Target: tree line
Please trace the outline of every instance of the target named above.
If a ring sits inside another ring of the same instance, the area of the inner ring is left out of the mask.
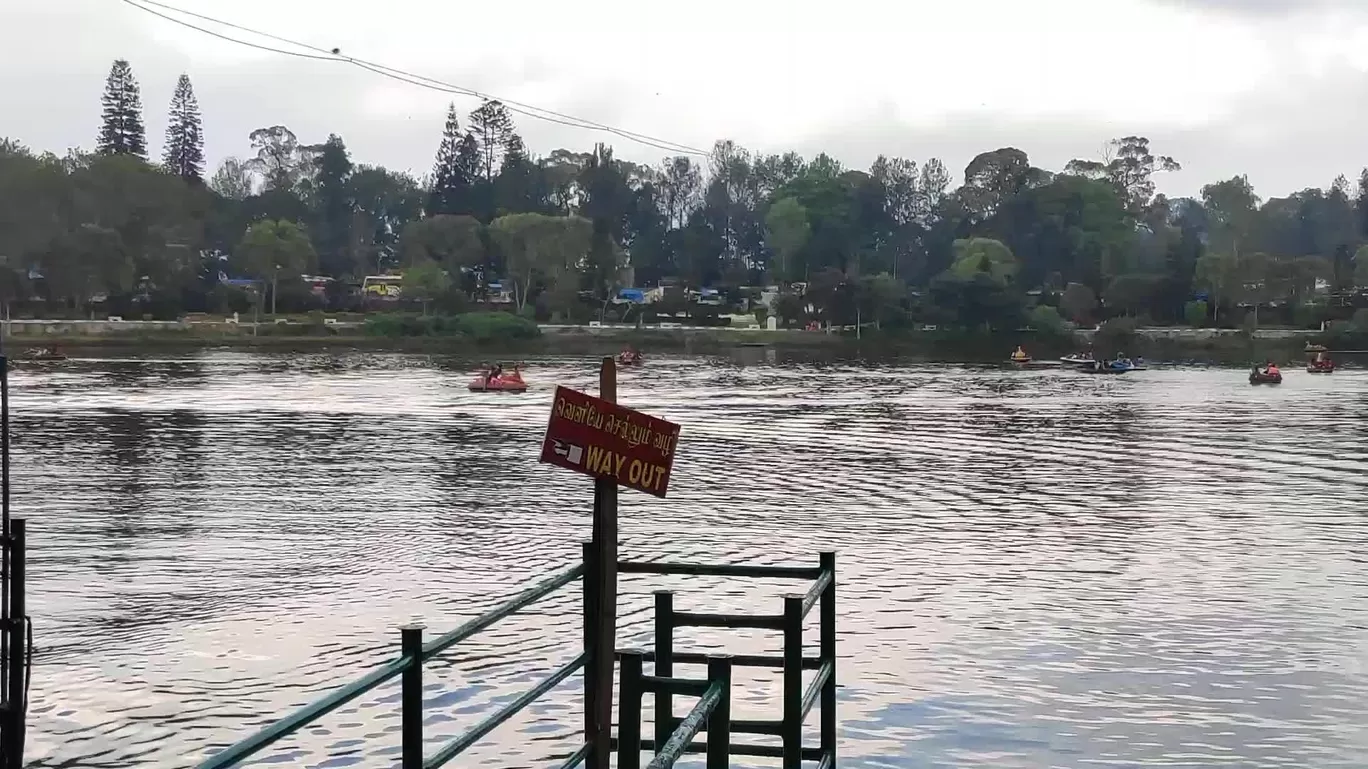
[[[279,124],[249,134],[250,155],[227,158],[209,175],[204,167],[204,131],[190,78],[182,74],[172,97],[162,155],[150,159],[138,83],[127,60],[110,68],[93,152],[35,153],[14,139],[0,139],[0,300],[27,313],[54,315],[92,312],[94,307],[159,317],[244,306],[261,295],[218,280],[221,275],[259,279],[283,312],[355,303],[346,287],[363,276],[403,272],[405,297],[455,311],[486,300],[498,280],[524,314],[576,321],[604,315],[621,287],[662,284],[718,289],[737,301],[748,287],[780,287],[773,310],[786,324],[871,322],[887,325],[921,322],[964,328],[1093,323],[1121,315],[1161,324],[1315,323],[1352,314],[1368,281],[1368,169],[1320,188],[1262,200],[1243,176],[1211,182],[1193,199],[1156,194],[1156,178],[1180,167],[1139,135],[1115,139],[1101,157],[1076,159],[1057,172],[1036,167],[1021,149],[1006,147],[980,153],[955,177],[940,160],[880,156],[865,170],[848,168],[829,155],[759,154],[720,140],[706,158],[678,155],[652,167],[618,159],[609,145],[535,155],[524,145],[507,107],[488,100],[463,118],[451,105],[430,172],[421,176],[355,161],[339,134],[310,144]],[[311,294],[303,274],[335,278],[324,297]]]

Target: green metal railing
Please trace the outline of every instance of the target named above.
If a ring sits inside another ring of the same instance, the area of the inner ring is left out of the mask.
[[[402,627],[400,656],[251,736],[213,755],[199,765],[197,769],[223,769],[234,766],[276,742],[397,677],[401,677],[401,769],[438,769],[586,665],[587,650],[522,695],[479,722],[461,736],[449,742],[430,757],[424,756],[423,709],[423,664],[461,642],[584,576],[588,563],[581,563],[524,591],[503,604],[436,639],[425,643],[421,626]],[[562,769],[572,769],[584,761],[589,752],[587,744],[577,750],[561,764]],[[588,603],[586,582],[586,608]]]
[[[685,752],[707,753],[707,769],[726,768],[729,755],[782,757],[784,769],[799,769],[802,760],[820,761],[819,769],[832,769],[836,756],[835,553],[822,553],[819,567],[669,564],[622,561],[617,565],[620,573],[807,579],[815,582],[806,594],[785,596],[782,616],[715,615],[674,611],[672,592],[655,593],[655,652],[620,651],[619,736],[603,746],[603,753],[593,750],[593,661],[596,655],[593,628],[596,620],[592,587],[596,578],[592,547],[585,543],[582,563],[528,588],[505,603],[428,643],[423,641],[423,626],[400,627],[400,656],[203,761],[197,769],[228,769],[397,677],[401,679],[401,769],[436,769],[446,764],[581,669],[585,669],[585,742],[559,764],[560,769],[574,768],[617,747],[619,769],[639,769],[641,750],[656,752],[648,769],[670,769]],[[581,654],[429,756],[424,751],[423,663],[582,577],[585,645]],[[689,626],[781,630],[785,637],[782,657],[756,655],[718,656],[674,652],[674,630]],[[733,665],[783,669],[784,719],[777,721],[732,720],[730,691]],[[820,656],[803,656],[803,619],[820,602]],[[802,748],[802,724],[817,701],[821,702],[820,748]],[[657,715],[653,741],[641,738],[641,700],[646,693],[655,694]],[[783,748],[731,743],[732,732],[782,736]],[[708,665],[706,680],[672,678],[673,663]],[[681,720],[673,717],[673,695],[700,697],[692,711]],[[802,672],[815,669],[819,674],[805,691]],[[643,662],[655,662],[655,675],[644,675]],[[700,731],[708,735],[707,744],[693,742]]]
[[[820,769],[831,769],[836,763],[836,691],[835,552],[823,552],[818,567],[726,566],[620,562],[620,573],[640,573],[814,580],[806,594],[785,595],[781,615],[710,614],[676,611],[672,591],[655,592],[655,652],[620,651],[619,732],[615,742],[619,769],[639,769],[641,750],[656,753],[648,769],[670,769],[683,753],[706,753],[706,769],[726,769],[729,755],[780,757],[784,769],[800,769],[803,761],[817,761]],[[782,631],[783,649],[781,656],[755,655],[712,656],[674,651],[674,630],[685,627],[748,628]],[[730,686],[733,666],[782,669],[782,718],[777,720],[732,720]],[[818,656],[804,656],[803,622],[814,606],[820,605]],[[802,744],[803,726],[812,709],[820,701],[820,746],[809,749]],[[655,695],[654,739],[641,738],[641,700],[647,693]],[[780,736],[782,746],[731,743],[732,733]],[[675,663],[708,665],[706,680],[673,677]],[[674,716],[673,695],[700,697],[692,711],[682,720]],[[803,670],[817,670],[816,678],[805,688],[803,684]],[[654,661],[654,676],[642,673],[645,661]],[[693,742],[698,732],[707,732],[706,743]]]

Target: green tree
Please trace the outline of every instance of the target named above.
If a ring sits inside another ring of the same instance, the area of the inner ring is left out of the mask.
[[[1060,298],[1060,307],[1071,321],[1081,325],[1088,323],[1092,318],[1098,304],[1096,296],[1091,289],[1080,283],[1069,283]]]
[[[880,155],[871,166],[870,176],[877,186],[877,199],[881,206],[884,231],[879,233],[875,245],[880,262],[887,265],[892,276],[897,277],[900,269],[917,255],[925,195],[918,189],[918,169],[915,161],[903,158],[890,158]]]
[[[540,170],[531,160],[521,137],[514,133],[508,139],[500,168],[494,183],[494,195],[495,209],[497,214],[512,213],[538,212],[544,209],[544,185]]]
[[[430,214],[474,214],[471,187],[474,180],[470,175],[470,151],[465,145],[466,135],[461,132],[457,113],[454,103],[449,106],[447,119],[431,176],[431,189],[427,207]]]
[[[1159,275],[1137,274],[1125,274],[1115,278],[1110,282],[1104,295],[1104,299],[1107,305],[1127,315],[1137,315],[1150,307],[1163,281],[1163,277]]]
[[[780,326],[789,327],[801,323],[807,316],[805,304],[802,298],[792,293],[782,293],[776,299],[774,305],[775,315],[779,318]]]
[[[190,182],[200,182],[203,176],[204,164],[202,123],[197,101],[188,75],[182,74],[179,79],[171,101],[163,160],[166,169]]]
[[[978,222],[986,222],[1015,197],[1032,188],[1048,183],[1050,174],[1031,165],[1025,152],[1009,147],[979,154],[967,165],[964,174],[964,184],[958,193],[972,219]]]
[[[1204,255],[1197,260],[1195,278],[1197,286],[1207,291],[1210,297],[1213,321],[1219,319],[1221,305],[1230,301],[1237,292],[1241,278],[1238,267],[1238,261],[1232,254],[1223,252],[1213,252]]]
[[[358,270],[384,272],[397,267],[400,261],[400,236],[409,223],[421,218],[427,194],[418,180],[408,174],[396,172],[377,166],[357,165],[347,182],[347,193],[352,211],[351,226],[356,262],[353,268]]]
[[[401,238],[403,263],[409,267],[429,262],[435,262],[454,275],[476,270],[486,262],[486,251],[483,238],[484,228],[474,217],[439,214],[428,218],[411,222],[404,228]]]
[[[1241,175],[1224,181],[1206,185],[1201,190],[1202,199],[1210,220],[1213,248],[1227,252],[1237,261],[1250,234],[1260,200],[1245,176]]]
[[[979,271],[966,277],[952,272],[945,273],[932,280],[928,288],[932,318],[939,324],[964,329],[1010,330],[1020,327],[1025,321],[1025,309],[1022,297],[989,273]]]
[[[298,185],[312,159],[309,153],[301,147],[295,134],[284,126],[278,125],[252,131],[249,137],[252,149],[256,152],[256,156],[246,163],[247,170],[261,175],[265,190],[292,191]]]
[[[267,220],[255,223],[248,228],[237,248],[234,256],[244,273],[263,281],[294,280],[317,269],[317,255],[306,233],[292,222]]]
[[[1065,329],[1064,321],[1057,308],[1047,305],[1039,305],[1031,309],[1029,316],[1029,322],[1031,327],[1048,334],[1061,334]]]
[[[338,135],[332,133],[323,145],[311,151],[312,156],[313,220],[310,231],[320,252],[320,266],[330,275],[358,274],[364,268],[357,249],[358,243],[352,230],[356,211],[351,183],[354,166],[344,142]]]
[[[951,270],[960,278],[970,278],[980,272],[1003,284],[1010,282],[1017,269],[1017,262],[1011,251],[1002,242],[989,238],[969,238],[955,241],[953,245],[955,257]]]
[[[873,322],[877,329],[882,329],[884,325],[896,322],[905,316],[902,305],[907,293],[907,289],[904,283],[890,273],[880,273],[873,275],[861,276],[856,284],[857,298],[858,320],[864,322]]]
[[[792,266],[796,264],[797,255],[808,242],[811,232],[806,209],[794,198],[784,198],[772,204],[765,220],[766,234],[770,244],[779,258],[778,268],[774,276],[782,282],[792,279]]]
[[[407,268],[402,273],[403,278],[402,289],[405,297],[419,300],[422,304],[423,315],[427,316],[429,304],[442,296],[450,289],[452,282],[447,272],[435,261],[426,261]]]
[[[1354,253],[1354,282],[1357,287],[1368,287],[1368,246],[1362,246]]]
[[[509,274],[514,286],[514,301],[519,312],[525,307],[537,282],[545,285],[571,285],[589,250],[593,234],[593,222],[581,217],[557,217],[529,213],[507,215],[494,220],[488,227],[490,235],[507,260]]]
[[[209,187],[217,194],[227,199],[240,202],[251,196],[254,192],[254,183],[249,168],[240,160],[234,157],[228,157],[223,160],[209,182]]]
[[[505,106],[497,100],[487,100],[469,115],[470,133],[474,138],[479,150],[479,178],[487,185],[492,185],[501,165],[505,153],[515,134],[511,115]]]
[[[1181,171],[1181,166],[1172,157],[1152,155],[1148,138],[1139,136],[1128,136],[1110,141],[1105,157],[1099,161],[1074,160],[1066,165],[1065,172],[1095,179],[1105,180],[1114,186],[1127,205],[1132,216],[1139,218],[1150,205],[1155,193],[1154,173]]]
[[[97,152],[104,154],[126,154],[145,159],[147,155],[147,147],[141,100],[140,89],[128,61],[121,59],[114,62],[108,75],[102,101],[102,123],[96,144]]]

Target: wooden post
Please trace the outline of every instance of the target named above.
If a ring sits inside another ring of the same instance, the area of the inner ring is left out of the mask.
[[[615,480],[595,479],[592,541],[596,564],[595,616],[598,621],[594,649],[595,660],[592,669],[596,682],[593,704],[597,739],[593,742],[599,749],[590,751],[591,769],[608,769],[613,705],[617,589],[618,489]],[[600,368],[600,398],[609,402],[617,403],[616,366],[613,357],[604,357]]]

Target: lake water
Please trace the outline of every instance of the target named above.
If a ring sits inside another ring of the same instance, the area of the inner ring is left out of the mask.
[[[622,493],[623,557],[812,564],[821,549],[838,549],[842,767],[1341,767],[1368,765],[1368,407],[1368,371],[1346,370],[1321,378],[1293,370],[1280,388],[1249,387],[1241,370],[1158,369],[1120,377],[946,366],[799,364],[754,349],[732,358],[662,358],[622,375],[621,401],[684,425],[669,499]],[[178,358],[74,361],[15,373],[15,513],[30,517],[31,605],[38,640],[28,751],[34,767],[185,767],[398,652],[396,625],[420,617],[435,635],[488,608],[539,576],[572,564],[589,532],[589,481],[535,462],[554,383],[593,390],[594,359],[529,360],[529,395],[469,394],[470,361],[398,355],[294,356],[207,353]],[[433,749],[577,653],[579,591],[572,587],[470,641],[428,673]],[[394,766],[398,736],[397,686],[386,687],[262,756],[280,766]],[[456,763],[497,767],[547,767],[578,744],[578,675]],[[650,642],[650,590],[677,584],[681,609],[774,613],[791,582],[623,577],[622,646]],[[777,718],[777,680],[759,671],[738,678],[736,718]],[[763,632],[701,631],[680,636],[679,648],[777,651],[777,638]]]

